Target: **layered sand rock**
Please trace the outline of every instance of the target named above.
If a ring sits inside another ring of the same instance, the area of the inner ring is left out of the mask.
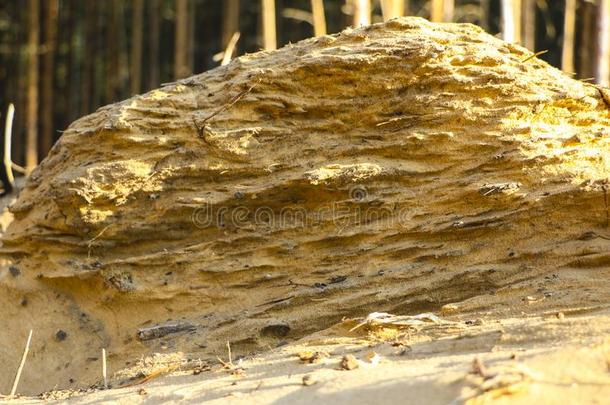
[[[607,91],[572,79],[517,45],[504,43],[472,25],[434,24],[413,17],[299,42],[276,51],[243,56],[224,66],[104,108],[73,123],[33,174],[12,209],[15,217],[3,239],[4,268],[0,271],[0,299],[4,327],[0,329],[0,364],[17,365],[21,345],[31,327],[35,330],[32,351],[36,367],[23,376],[25,391],[90,384],[99,380],[99,353],[104,346],[110,353],[111,368],[116,369],[148,352],[179,350],[194,356],[217,356],[229,339],[236,353],[249,353],[320,330],[345,317],[380,311],[407,314],[439,310],[447,303],[456,313],[495,317],[578,307],[607,307],[610,288],[607,180],[610,169],[610,97]],[[12,375],[0,376],[0,391],[7,391]],[[68,335],[63,341],[56,336],[59,329]]]

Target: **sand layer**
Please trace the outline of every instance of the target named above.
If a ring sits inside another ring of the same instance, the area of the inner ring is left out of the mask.
[[[610,97],[608,91],[572,79],[535,57],[526,49],[500,41],[472,25],[430,23],[418,18],[406,18],[300,42],[276,51],[245,55],[224,66],[104,108],[73,123],[30,178],[11,209],[15,217],[2,239],[0,364],[16,368],[29,329],[35,329],[29,368],[24,372],[20,392],[34,394],[50,389],[83,387],[100,382],[100,349],[107,348],[111,370],[133,366],[139,357],[156,352],[183,352],[186,357],[212,359],[224,354],[229,340],[235,356],[261,352],[325,329],[343,319],[381,311],[405,316],[429,311],[455,321],[465,317],[490,321],[543,314],[604,311],[610,300],[610,241],[607,181],[610,170]],[[0,393],[9,391],[13,373],[0,374]]]

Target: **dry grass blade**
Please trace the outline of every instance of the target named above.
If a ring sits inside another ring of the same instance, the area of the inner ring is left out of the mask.
[[[30,346],[33,330],[30,330],[25,348],[24,349],[23,355],[14,380],[10,395],[10,397],[13,397],[16,393],[19,382],[25,363]]]
[[[107,377],[107,368],[106,355],[106,351],[104,347],[102,350],[102,373],[104,388],[106,389],[108,388]]]
[[[230,343],[228,340],[226,345],[228,352],[228,362],[223,361],[220,357],[217,357],[217,358],[224,368],[230,369],[234,369],[236,367],[235,366],[232,361],[232,356]]]
[[[206,123],[214,117],[234,105],[246,95],[252,91],[256,87],[256,83],[245,90],[242,91],[232,98],[229,102],[225,104],[205,118],[202,121],[198,122],[193,117],[193,123],[198,133],[198,137],[205,139],[205,135]]]
[[[240,37],[240,33],[241,32],[237,31],[232,36],[228,43],[222,59],[221,66],[225,66],[226,65],[231,61],[235,48]]]

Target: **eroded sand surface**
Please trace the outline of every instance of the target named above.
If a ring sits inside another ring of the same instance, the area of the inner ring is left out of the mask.
[[[338,403],[362,404],[379,403],[435,404],[468,403],[506,403],[529,404],[537,402],[548,404],[582,403],[605,404],[610,396],[610,318],[606,310],[589,314],[529,316],[492,321],[470,319],[427,324],[416,328],[364,326],[350,333],[356,322],[346,322],[284,347],[271,350],[257,356],[233,360],[232,364],[187,362],[178,354],[155,355],[131,370],[118,373],[121,377],[110,381],[115,387],[125,384],[127,388],[82,392],[65,391],[48,393],[43,396],[46,400],[71,403],[93,403],[108,402],[157,404],[162,403],[271,403],[283,404]],[[348,370],[342,360],[347,355],[355,356],[357,368]],[[225,351],[222,361],[228,363],[228,355]],[[31,400],[21,400],[16,403],[36,403]]]
[[[223,400],[226,393],[245,396],[235,401],[309,400],[316,395],[329,400],[351,397],[363,401],[407,388],[406,398],[430,395],[438,402],[462,396],[463,378],[477,355],[485,364],[507,365],[514,351],[519,362],[543,375],[528,384],[532,389],[524,401],[546,396],[594,399],[606,392],[608,304],[610,303],[610,233],[607,182],[610,173],[610,100],[609,91],[572,79],[533,56],[530,50],[507,44],[470,25],[434,24],[412,17],[308,40],[274,51],[241,56],[231,64],[101,109],[73,123],[30,178],[12,208],[15,217],[2,239],[0,363],[12,371],[17,365],[29,330],[35,329],[32,350],[20,385],[20,393],[35,395],[54,388],[74,389],[100,384],[100,350],[108,349],[109,368],[115,373],[154,353],[181,353],[213,368],[196,376],[166,377],[144,386],[151,396],[178,395],[196,401],[202,396]],[[364,317],[376,311],[400,315],[431,313],[453,323],[452,329],[418,332],[407,338],[412,351],[386,344],[375,346],[375,340],[324,344],[333,355],[324,364],[300,365],[290,354],[322,331],[330,334],[344,318]],[[351,371],[333,370],[347,350],[362,355],[371,341],[381,357],[379,366]],[[218,356],[226,359],[226,342],[231,342],[233,357],[246,356],[244,377],[218,370]],[[145,400],[135,388],[100,392],[80,400]],[[13,371],[0,374],[0,392],[9,392]],[[318,384],[302,386],[302,373],[315,373]],[[113,383],[134,383],[124,374]],[[582,370],[583,383],[569,370]]]

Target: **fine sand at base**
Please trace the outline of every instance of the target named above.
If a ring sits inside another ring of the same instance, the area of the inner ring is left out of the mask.
[[[389,403],[418,404],[483,403],[489,402],[519,404],[546,403],[563,403],[604,404],[610,397],[610,312],[603,310],[586,315],[527,317],[498,320],[464,320],[440,325],[434,324],[425,325],[418,330],[364,326],[350,333],[356,322],[346,322],[286,346],[274,349],[255,357],[232,361],[233,365],[212,364],[165,374],[158,370],[175,368],[180,363],[178,355],[159,355],[137,370],[141,375],[150,373],[154,376],[142,384],[143,377],[134,377],[127,388],[95,390],[84,393],[61,391],[44,394],[44,398],[59,403],[119,403],[123,404],[198,403],[205,401],[212,403],[265,404],[346,403],[352,404]],[[346,370],[340,365],[343,357],[350,354],[356,358],[357,369]],[[17,404],[39,403],[40,399],[22,398],[11,402]],[[484,369],[474,373],[473,364],[477,358]],[[321,353],[319,361],[304,361],[316,352]],[[125,371],[114,375],[130,375]]]

